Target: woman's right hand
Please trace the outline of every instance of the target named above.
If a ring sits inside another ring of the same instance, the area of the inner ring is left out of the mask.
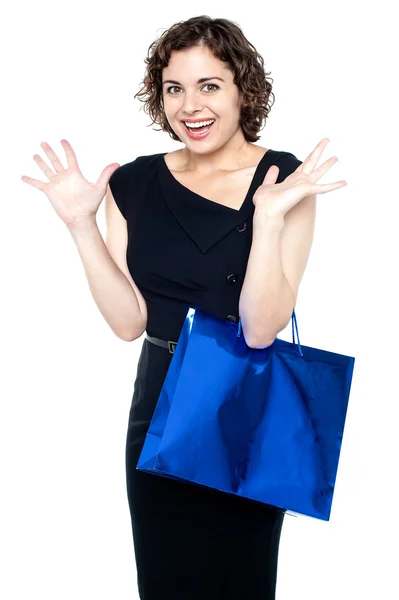
[[[72,226],[87,218],[95,215],[105,195],[108,182],[112,174],[120,165],[117,163],[113,163],[104,168],[98,179],[95,183],[91,183],[85,179],[80,170],[74,151],[67,140],[62,139],[61,143],[65,151],[68,168],[64,167],[52,148],[45,142],[40,144],[55,169],[55,173],[38,154],[33,155],[35,161],[50,181],[45,182],[25,176],[21,176],[22,180],[45,193],[57,213],[67,226]]]

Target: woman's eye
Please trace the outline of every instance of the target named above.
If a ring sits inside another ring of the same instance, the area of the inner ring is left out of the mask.
[[[207,84],[203,87],[207,87],[210,86],[215,88],[217,89],[220,87],[216,84]]]
[[[167,90],[168,93],[172,95],[174,95],[174,92],[171,92],[171,90],[176,89],[182,89],[178,86],[170,86]],[[205,84],[204,88],[209,86],[214,88],[219,89],[219,86],[216,84]]]

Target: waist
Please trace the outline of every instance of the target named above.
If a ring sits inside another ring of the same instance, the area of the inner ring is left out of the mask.
[[[150,336],[146,331],[145,334],[145,339],[151,343],[163,348],[168,349],[169,353],[173,354],[176,346],[177,345],[177,341],[165,340],[161,338],[154,336]]]

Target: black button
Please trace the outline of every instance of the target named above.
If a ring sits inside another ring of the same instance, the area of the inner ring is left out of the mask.
[[[226,319],[233,322],[237,322],[237,318],[233,315],[227,315]]]
[[[239,275],[235,273],[232,273],[228,275],[227,278],[226,278],[229,284],[232,284],[238,281]]]
[[[236,229],[238,232],[242,232],[246,230],[247,225],[245,221],[244,222],[237,226]]]

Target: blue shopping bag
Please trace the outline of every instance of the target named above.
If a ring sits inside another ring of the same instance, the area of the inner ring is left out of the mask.
[[[202,309],[189,307],[145,440],[136,468],[145,472],[213,488],[225,492],[278,507],[291,514],[299,514],[329,521],[347,410],[355,358],[321,349],[300,345],[295,310],[292,315],[292,343],[276,338],[270,347],[258,349],[248,347],[242,334],[240,318],[238,324],[217,317]],[[298,342],[294,337],[294,321]]]

